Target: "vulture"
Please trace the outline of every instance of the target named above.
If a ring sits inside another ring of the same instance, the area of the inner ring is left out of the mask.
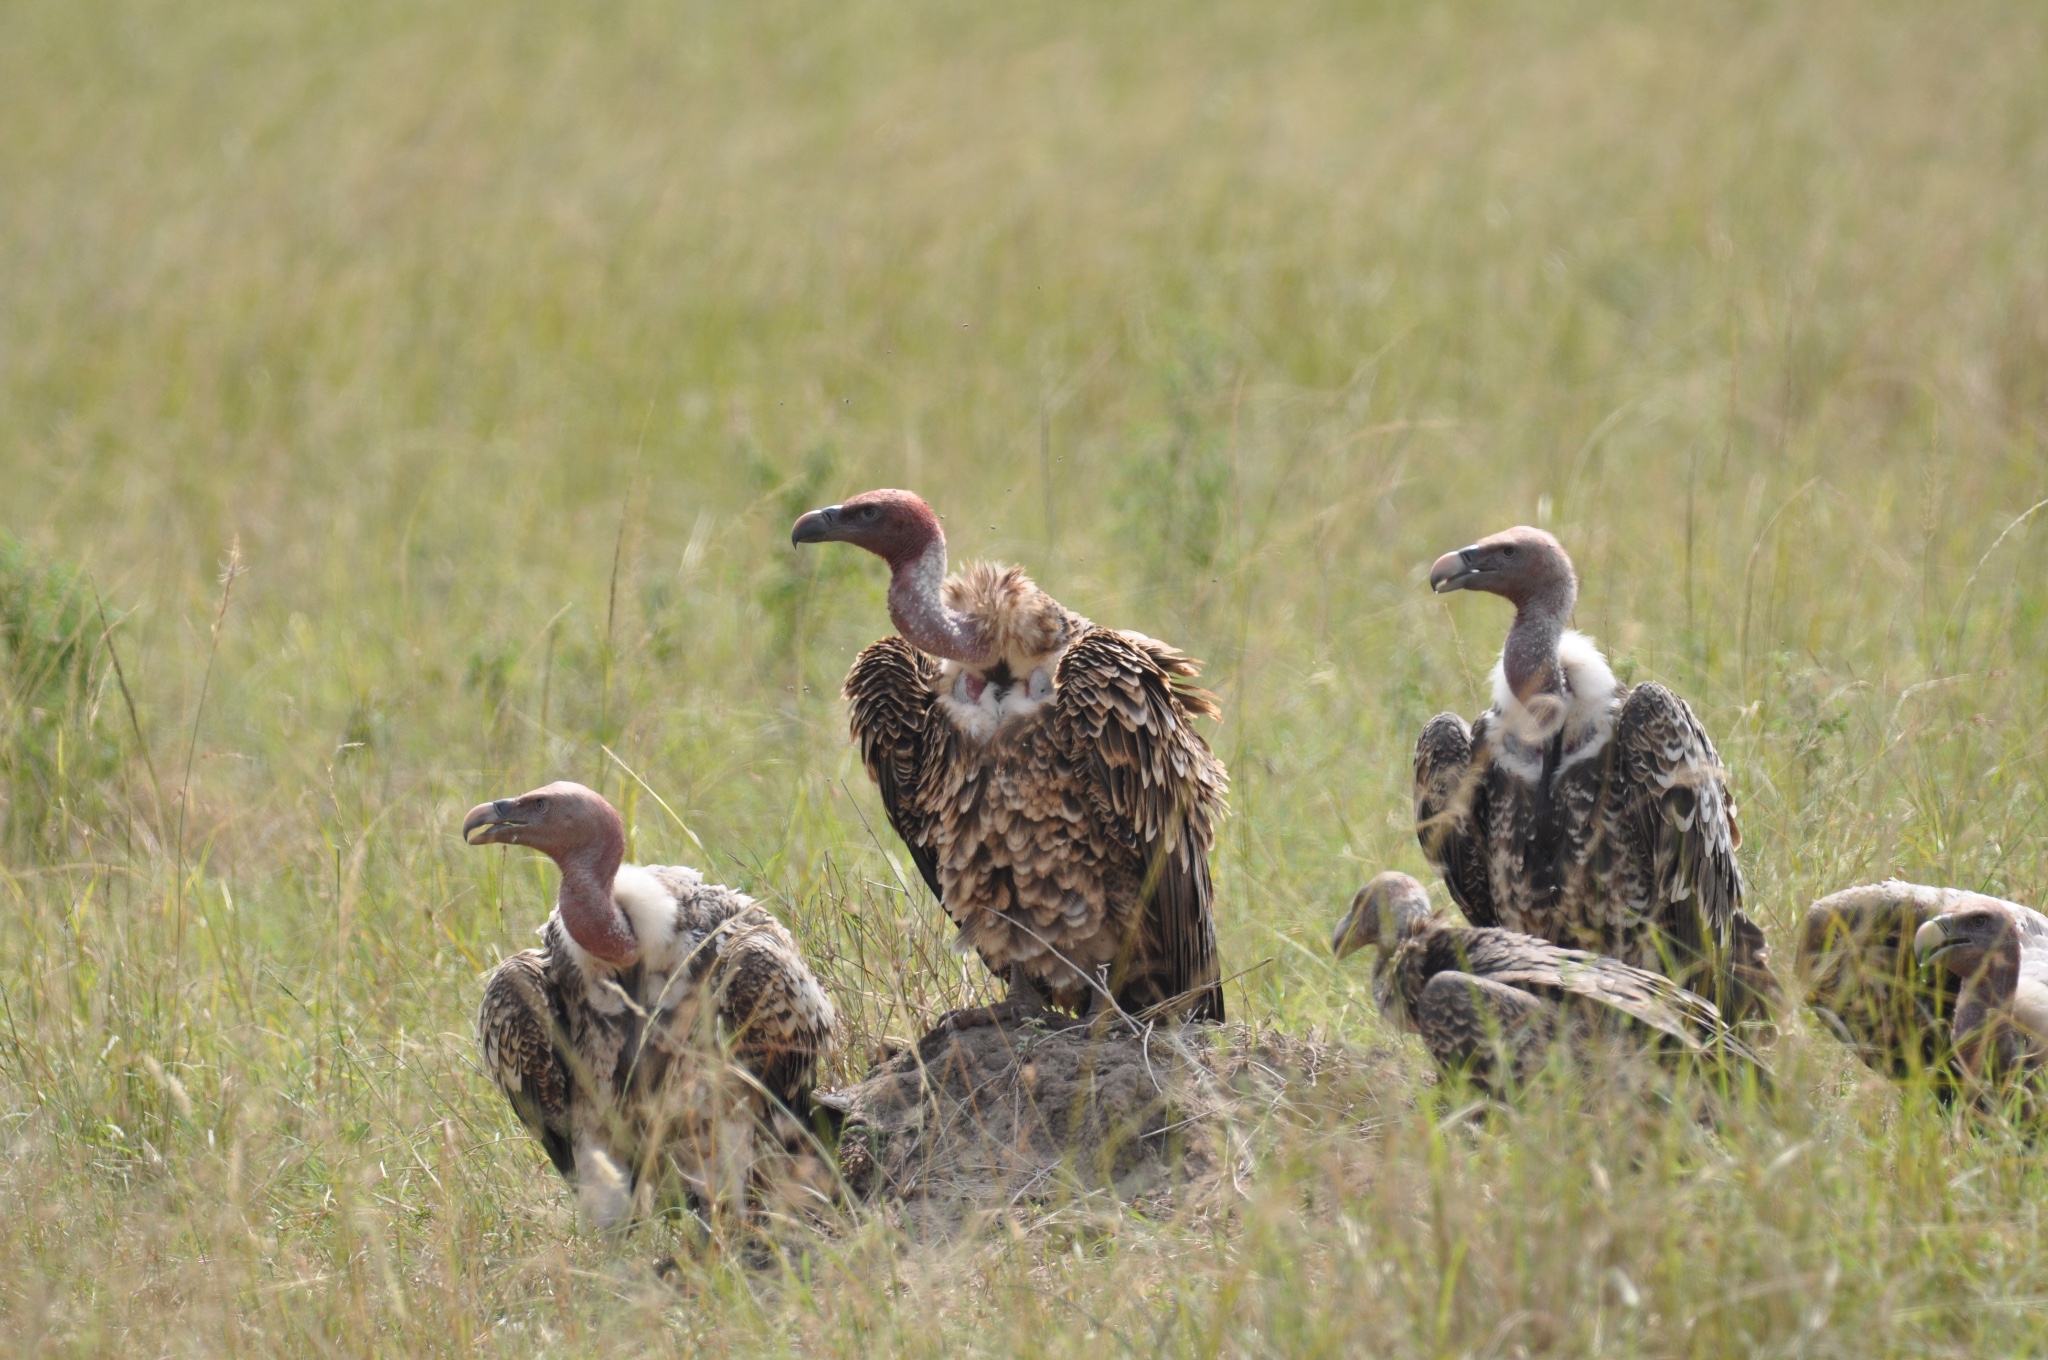
[[[1550,1046],[1560,1038],[1580,1041],[1601,1035],[1639,1041],[1667,1056],[1753,1070],[1760,1084],[1769,1084],[1768,1068],[1724,1023],[1717,1006],[1659,973],[1504,928],[1458,926],[1433,913],[1425,885],[1407,874],[1382,872],[1358,892],[1332,935],[1332,948],[1339,960],[1367,946],[1378,946],[1372,988],[1383,1017],[1421,1037],[1437,1064],[1448,1071],[1461,1071],[1489,1090],[1526,1078],[1545,1063]]]
[[[1987,1095],[2006,1082],[2028,1079],[2048,1067],[2048,916],[2016,903],[1969,893],[1915,930],[1914,951],[1923,968],[1937,967],[1960,983],[1955,1005],[1952,1034],[1956,1063]]]
[[[798,1147],[818,1059],[834,1042],[835,1010],[786,929],[756,901],[682,866],[626,866],[624,821],[602,795],[574,782],[556,782],[520,796],[483,804],[468,812],[462,828],[467,843],[523,845],[552,857],[561,872],[556,908],[540,931],[543,946],[514,954],[487,975],[477,1022],[481,1063],[600,1229],[617,1226],[633,1210],[636,1191],[662,1158],[681,1172],[692,1193],[708,1199],[730,1188],[735,1155],[748,1175],[752,1137],[764,1130]]]
[[[1049,1006],[1086,1015],[1111,1002],[1123,1012],[1216,1021],[1224,1019],[1208,855],[1225,803],[1227,772],[1192,724],[1221,713],[1213,696],[1193,685],[1200,663],[1143,634],[1099,627],[1050,598],[1019,568],[982,563],[948,576],[946,540],[937,515],[908,490],[875,490],[803,515],[792,528],[793,544],[846,542],[869,550],[889,565],[888,609],[899,634],[871,644],[856,659],[844,683],[852,735],[893,827],[957,930],[956,947],[973,950],[1010,989],[1000,1006],[954,1013],[954,1028],[1029,1016]]]
[[[1933,920],[1970,902],[1994,901],[1960,890],[1890,880],[1845,889],[1817,900],[1806,912],[1793,963],[1811,1013],[1874,1070],[1898,1080],[1927,1072],[1944,1100],[1956,1093],[1958,1075],[1952,1048],[1954,1018],[1963,980],[1949,969],[1921,970],[1915,951],[1916,932]]]
[[[1659,684],[1621,685],[1592,639],[1567,628],[1578,590],[1572,563],[1558,540],[1540,529],[1519,526],[1440,557],[1429,574],[1433,591],[1478,590],[1502,596],[1517,608],[1492,677],[1493,705],[1469,726],[1458,714],[1442,713],[1427,723],[1414,753],[1414,797],[1417,831],[1424,853],[1472,924],[1537,936],[1663,974],[1715,1002],[1729,1019],[1767,1029],[1779,992],[1762,933],[1743,912],[1735,810],[1715,748],[1687,703]]]

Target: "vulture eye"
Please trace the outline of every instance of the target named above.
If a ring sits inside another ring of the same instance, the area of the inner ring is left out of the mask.
[[[879,512],[879,507],[872,505],[861,507],[858,513],[859,518],[865,522],[872,522],[877,516]]]
[[[1502,550],[1503,557],[1511,558],[1516,554],[1516,548],[1512,545],[1505,545]]]
[[[548,801],[545,797],[536,800],[533,806],[533,810],[536,815],[546,815],[548,807]]]

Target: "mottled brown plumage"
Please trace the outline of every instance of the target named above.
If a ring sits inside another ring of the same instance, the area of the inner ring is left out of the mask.
[[[1974,895],[1962,891],[1891,880],[1849,888],[1819,899],[1808,909],[1799,935],[1794,965],[1812,1014],[1874,1070],[1900,1080],[1926,1072],[1944,1098],[1955,1091],[1960,1070],[1954,1063],[1952,1028],[1961,980],[1946,970],[1921,970],[1914,951],[1915,934],[1922,926]]]
[[[1944,1101],[1966,1092],[1976,1105],[1999,1105],[2018,1087],[2037,1088],[2048,1063],[2048,916],[2016,903],[1965,890],[1891,880],[1842,890],[1812,904],[1803,923],[1796,963],[1810,1010],[1873,1070],[1901,1080],[1924,1074]],[[2039,1102],[2036,1088],[2026,1096],[2030,1106]]]
[[[622,866],[623,826],[607,802],[581,785],[558,783],[519,797],[479,806],[463,828],[470,842],[525,844],[551,855],[563,868],[562,898],[542,930],[543,945],[508,958],[487,977],[477,1023],[482,1063],[599,1226],[613,1226],[635,1207],[635,1189],[660,1162],[677,1171],[691,1191],[708,1198],[743,1191],[759,1157],[761,1136],[788,1147],[798,1143],[818,1057],[834,1039],[834,1011],[787,930],[753,899],[679,866]]]
[[[1956,1062],[1976,1086],[1995,1102],[2008,1087],[2031,1087],[2024,1108],[2037,1114],[2040,1078],[2048,1075],[2048,916],[2018,903],[1971,893],[1919,927],[1914,936],[1914,950],[1922,969],[1937,969],[1958,980],[1952,1036]]]
[[[1473,724],[1449,712],[1430,720],[1416,746],[1414,794],[1418,839],[1468,919],[1599,953],[1666,975],[1713,998],[1736,1021],[1767,1021],[1779,995],[1762,932],[1743,914],[1734,805],[1714,746],[1686,702],[1658,684],[1621,686],[1591,640],[1565,629],[1577,588],[1568,557],[1550,534],[1516,528],[1444,557],[1431,572],[1436,590],[1476,589],[1502,594],[1519,610],[1494,676],[1494,705]]]
[[[874,643],[858,657],[845,682],[852,733],[890,819],[926,882],[959,928],[959,941],[1012,983],[1020,1007],[1042,999],[1067,1010],[1088,1011],[1107,993],[1128,1013],[1157,1008],[1210,1020],[1223,1019],[1208,854],[1225,797],[1225,770],[1191,724],[1218,712],[1213,697],[1193,686],[1199,664],[1153,638],[1098,627],[1056,603],[1016,568],[978,564],[946,577],[944,538],[927,506],[906,492],[876,492],[803,517],[792,534],[797,542],[851,541],[892,563],[891,612],[903,634]]]
[[[1340,959],[1368,945],[1379,949],[1373,972],[1374,996],[1386,1019],[1421,1036],[1436,1062],[1492,1088],[1527,1078],[1559,1040],[1577,1044],[1596,1037],[1630,1039],[1668,1059],[1746,1066],[1767,1086],[1769,1072],[1753,1052],[1726,1027],[1716,1006],[1658,973],[1505,929],[1455,925],[1432,913],[1424,885],[1406,874],[1383,873],[1359,891],[1333,934],[1333,949]]]

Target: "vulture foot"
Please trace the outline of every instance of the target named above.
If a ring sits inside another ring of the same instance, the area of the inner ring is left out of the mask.
[[[1066,1019],[1064,1015],[1051,1009],[1038,985],[1018,967],[1012,967],[1009,994],[1003,1002],[982,1006],[965,1008],[951,1012],[941,1019],[938,1030],[954,1032],[989,1026],[1010,1028],[1039,1019]]]
[[[1017,1002],[1006,1001],[1001,1003],[960,1009],[949,1013],[941,1019],[940,1028],[950,1033],[988,1026],[1011,1027],[1045,1012],[1043,1006],[1019,1006]]]
[[[938,1028],[951,1033],[988,1026],[1014,1028],[1034,1020],[1070,1018],[1050,1009],[1042,998],[1035,993],[1027,997],[1013,996],[999,1003],[956,1010],[943,1017]]]

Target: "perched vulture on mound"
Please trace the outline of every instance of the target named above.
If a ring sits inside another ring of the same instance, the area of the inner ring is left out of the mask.
[[[1467,919],[1606,955],[1665,975],[1715,1001],[1732,1022],[1767,1022],[1779,996],[1762,933],[1742,912],[1735,812],[1715,748],[1686,703],[1657,683],[1622,687],[1591,639],[1566,628],[1578,591],[1572,563],[1555,537],[1540,530],[1521,526],[1441,557],[1430,572],[1434,591],[1479,590],[1503,596],[1518,608],[1492,679],[1495,703],[1472,724],[1448,712],[1429,721],[1416,747],[1414,791],[1418,839]]]
[[[910,491],[877,490],[802,516],[792,530],[793,543],[849,542],[875,553],[890,565],[889,611],[900,633],[862,652],[845,681],[852,733],[894,828],[968,946],[1012,989],[1003,1007],[958,1013],[954,1025],[984,1023],[1050,1005],[1086,1014],[1108,995],[1126,1012],[1159,1011],[1219,1022],[1224,1018],[1208,856],[1225,797],[1226,771],[1193,727],[1194,718],[1219,714],[1213,697],[1192,684],[1200,663],[1144,635],[1098,627],[1054,601],[1017,568],[978,563],[949,578],[945,538],[935,513]]]
[[[579,784],[559,781],[518,797],[479,805],[464,818],[464,837],[470,844],[521,844],[551,856],[562,872],[556,909],[542,928],[543,946],[513,955],[488,975],[477,1022],[482,1063],[601,1229],[619,1224],[633,1208],[635,1189],[660,1158],[668,1158],[694,1193],[709,1198],[730,1189],[735,1164],[744,1174],[753,1136],[764,1132],[792,1147],[800,1139],[817,1059],[834,1041],[835,1011],[786,929],[754,900],[683,867],[624,865],[623,819],[603,797]],[[745,1076],[732,1081],[719,1045]]]
[[[1433,914],[1424,885],[1404,873],[1381,873],[1358,892],[1333,934],[1332,947],[1339,959],[1370,945],[1380,949],[1373,973],[1374,998],[1387,1019],[1421,1036],[1436,1062],[1446,1070],[1465,1071],[1484,1086],[1496,1086],[1502,1065],[1516,1081],[1542,1065],[1553,1041],[1603,1035],[1637,1039],[1668,1057],[1747,1065],[1766,1086],[1770,1073],[1753,1052],[1727,1029],[1716,1006],[1661,974],[1506,929],[1457,926]]]

